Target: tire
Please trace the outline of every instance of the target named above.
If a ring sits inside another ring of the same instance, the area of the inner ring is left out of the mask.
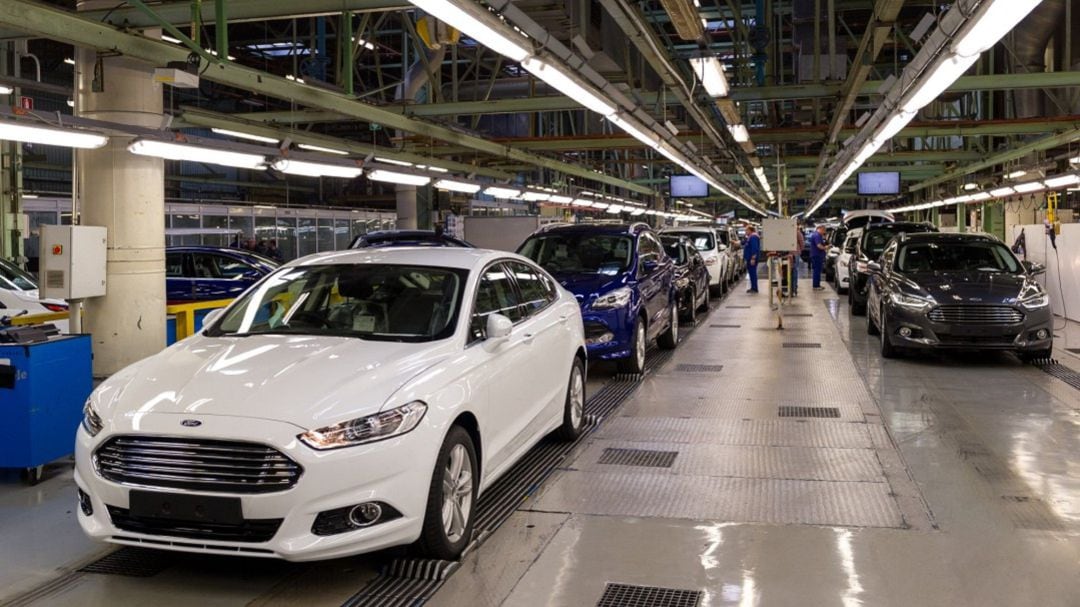
[[[678,316],[678,307],[677,302],[672,302],[670,312],[670,319],[669,326],[657,339],[657,343],[660,348],[666,350],[672,350],[676,348],[678,344],[679,327]]]
[[[580,436],[584,423],[585,381],[585,366],[581,358],[575,357],[571,370],[564,407],[563,423],[555,432],[555,437],[562,441],[572,442]]]
[[[853,288],[849,287],[849,300],[851,304],[851,314],[855,316],[861,316],[866,315],[866,302],[859,302],[856,298],[855,292]]]
[[[887,324],[887,319],[883,308],[880,311],[880,325],[878,333],[880,334],[880,351],[882,358],[889,359],[896,358],[899,354],[899,350],[891,344],[890,335]]]
[[[691,324],[695,324],[697,320],[697,313],[698,307],[696,303],[693,287],[692,285],[684,298],[688,300],[685,306],[687,310],[682,319]]]
[[[878,326],[874,321],[871,315],[867,313],[867,334],[871,336],[876,336],[880,334],[880,331]],[[880,314],[879,318],[883,318],[884,311],[882,310]]]
[[[1052,356],[1053,347],[1051,346],[1043,350],[1020,352],[1017,354],[1021,361],[1028,363],[1043,359],[1050,359]]]
[[[701,311],[706,312],[709,310],[710,304],[710,291],[708,287],[704,290],[703,304],[699,307]]]
[[[631,355],[618,361],[618,365],[619,371],[623,373],[638,374],[643,373],[645,364],[645,353],[647,342],[644,319],[639,317],[634,330],[634,340],[631,345]]]
[[[425,557],[443,560],[457,560],[470,542],[472,537],[478,482],[476,449],[469,434],[461,426],[452,426],[439,451],[432,475],[424,521],[418,548]],[[457,497],[450,498],[445,494],[450,489]]]

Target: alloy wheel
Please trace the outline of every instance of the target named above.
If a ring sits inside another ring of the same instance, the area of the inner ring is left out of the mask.
[[[580,428],[582,423],[584,407],[584,381],[581,369],[578,365],[574,365],[572,369],[572,374],[570,392],[570,414],[572,423],[575,428]]]
[[[645,329],[643,324],[640,320],[638,326],[636,333],[635,348],[635,352],[634,354],[638,369],[643,370],[645,362],[646,340]]]
[[[468,527],[469,519],[473,503],[473,468],[470,456],[464,445],[458,444],[451,449],[444,474],[443,481],[443,495],[442,518],[443,526],[446,537],[452,544],[460,540]]]

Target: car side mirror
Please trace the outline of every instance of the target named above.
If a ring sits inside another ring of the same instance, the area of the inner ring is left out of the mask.
[[[493,313],[487,317],[485,331],[485,339],[489,341],[501,341],[506,339],[510,336],[513,326],[513,322],[507,317],[501,314]]]
[[[839,248],[840,247],[831,247],[829,250],[829,254],[834,256],[838,256],[841,252]]]
[[[879,273],[882,271],[882,267],[879,261],[870,261],[867,265],[868,269],[872,272]]]
[[[642,262],[641,267],[644,274],[650,274],[656,270],[659,264],[656,260],[649,259]]]
[[[728,250],[728,246],[724,244],[720,244],[718,247],[718,249],[720,252],[724,252]]]
[[[1025,260],[1021,262],[1027,273],[1033,276],[1037,275],[1046,274],[1046,266],[1040,263]]]
[[[219,308],[211,310],[206,314],[205,314],[202,320],[202,327],[209,327],[214,323],[221,317],[224,312],[225,308]]]

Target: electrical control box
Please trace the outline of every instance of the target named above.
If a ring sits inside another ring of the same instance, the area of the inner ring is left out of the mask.
[[[102,296],[106,294],[106,262],[107,232],[106,227],[42,225],[40,234],[39,269],[40,297],[70,300]]]
[[[797,221],[793,218],[764,218],[762,225],[762,249],[766,251],[777,251],[786,252],[798,250],[797,237]]]

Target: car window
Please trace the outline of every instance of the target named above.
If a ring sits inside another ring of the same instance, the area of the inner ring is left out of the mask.
[[[175,278],[184,276],[183,259],[184,254],[180,253],[166,253],[166,276]]]
[[[1007,247],[1000,243],[980,242],[963,243],[957,242],[944,242],[940,243],[908,243],[902,248],[896,261],[897,270],[910,273],[927,272],[1001,272],[1017,274],[1023,272],[1022,267]]]
[[[490,314],[497,313],[502,314],[515,323],[521,320],[524,316],[520,300],[508,272],[503,264],[495,264],[486,269],[480,278],[477,288],[476,298],[470,323],[470,342],[484,338],[487,318]]]
[[[219,259],[216,255],[205,253],[191,253],[192,260],[191,277],[195,278],[210,279],[215,279],[222,278],[221,270],[218,263]]]
[[[882,262],[881,264],[883,269],[887,269],[891,268],[894,260],[897,248],[897,244],[894,242],[888,245],[882,255]]]
[[[862,236],[861,249],[863,254],[869,259],[877,259],[881,254],[888,243],[896,236],[903,233],[909,233],[930,232],[931,228],[919,225],[911,225],[897,226],[894,224],[885,224],[885,227],[875,227],[864,232]]]
[[[639,263],[649,260],[658,261],[663,255],[663,248],[657,239],[647,232],[643,232],[639,237],[638,248]]]
[[[720,241],[724,246],[729,245],[730,241],[730,234],[726,231],[721,230],[716,233]]]
[[[686,262],[685,252],[683,248],[677,240],[664,240],[663,243],[664,249],[668,255],[680,265]]]
[[[259,276],[260,272],[253,266],[245,262],[225,256],[220,256],[218,259],[218,266],[221,277],[225,279],[235,279],[245,277],[254,278]]]
[[[384,341],[423,342],[446,338],[454,333],[467,270],[450,268],[385,264],[329,264],[286,268],[275,272],[256,289],[245,294],[207,334],[212,336],[229,335],[282,334],[325,335]]]
[[[10,262],[5,260],[0,260],[0,276],[8,281],[16,290],[32,290],[37,289],[37,285],[32,275],[24,271],[17,266]]]
[[[547,276],[526,264],[518,262],[507,262],[506,266],[511,270],[517,283],[525,313],[530,315],[546,307],[556,299],[556,292],[554,286]]]
[[[682,232],[674,231],[664,233],[679,236],[683,236],[687,237],[691,244],[695,248],[700,251],[710,251],[716,248],[715,240],[713,235],[707,232],[692,232],[694,231]]]
[[[624,271],[630,267],[632,256],[632,242],[629,236],[622,235],[604,234],[548,233],[529,238],[518,252],[553,274],[571,274],[578,273],[614,275]]]
[[[858,234],[849,234],[845,243],[844,248],[844,252],[850,254],[854,254],[856,251],[856,247],[858,240]]]

